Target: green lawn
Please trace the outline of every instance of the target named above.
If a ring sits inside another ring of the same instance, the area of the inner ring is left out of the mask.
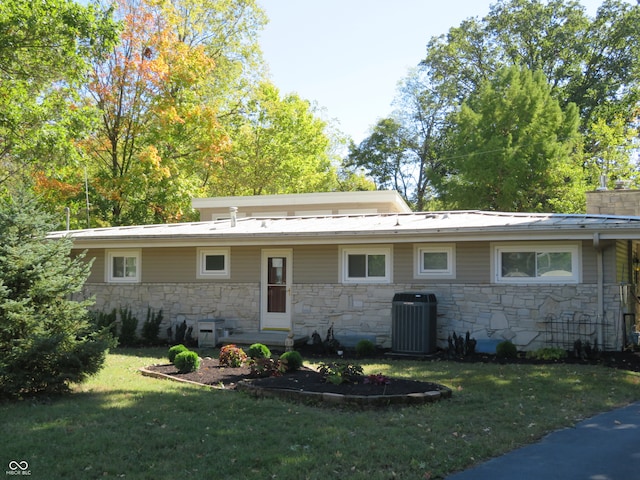
[[[221,479],[407,479],[438,478],[537,439],[553,429],[573,424],[586,417],[640,399],[639,374],[592,366],[558,365],[536,366],[407,361],[361,362],[366,372],[437,382],[452,388],[453,398],[424,406],[361,411],[299,405],[272,399],[257,400],[239,392],[209,389],[141,376],[137,368],[164,361],[165,349],[136,350],[117,350],[108,357],[106,368],[94,378],[77,388],[72,395],[46,403],[29,401],[0,404],[1,436],[0,463],[27,460],[33,479],[88,479],[97,478],[158,479],[194,478]]]

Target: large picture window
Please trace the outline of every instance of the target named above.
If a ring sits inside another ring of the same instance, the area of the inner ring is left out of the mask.
[[[526,245],[494,245],[495,265],[495,277],[497,282],[502,283],[578,283],[580,279],[579,244],[571,245],[548,245],[544,246]]]
[[[340,249],[341,269],[341,281],[344,283],[391,283],[391,247],[343,247]]]
[[[198,253],[197,278],[205,279],[206,278],[230,278],[229,252],[229,248],[199,248]]]
[[[139,249],[134,249],[130,250],[110,250],[106,252],[106,281],[110,283],[136,283],[140,282],[141,276],[141,253]]]
[[[433,244],[420,244],[414,246],[414,278],[421,278],[454,279],[456,275],[455,266],[455,245]]]

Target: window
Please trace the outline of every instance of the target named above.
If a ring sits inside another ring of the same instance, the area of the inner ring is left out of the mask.
[[[197,278],[203,279],[210,278],[230,278],[229,261],[229,248],[199,248],[197,256]]]
[[[500,283],[578,283],[580,278],[579,264],[580,252],[578,243],[570,245],[545,245],[541,246],[527,245],[494,245],[495,280]]]
[[[455,266],[456,262],[455,255],[455,245],[429,244],[420,244],[414,246],[414,278],[427,278],[454,279],[456,275],[456,271]]]
[[[343,247],[340,249],[341,273],[341,281],[344,283],[391,283],[391,247]]]
[[[112,283],[136,283],[140,282],[141,264],[141,253],[138,248],[133,250],[111,250],[106,252],[106,281]]]

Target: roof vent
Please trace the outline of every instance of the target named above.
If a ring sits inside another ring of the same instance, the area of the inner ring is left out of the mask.
[[[601,175],[600,176],[600,184],[596,191],[607,191],[607,176],[603,174]]]
[[[236,207],[231,207],[229,208],[230,214],[230,223],[231,227],[236,227],[237,223],[237,214],[238,208]]]

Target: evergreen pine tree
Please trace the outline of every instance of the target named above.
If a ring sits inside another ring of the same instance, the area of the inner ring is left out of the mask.
[[[33,198],[0,199],[0,327],[0,397],[18,397],[39,393],[58,393],[67,391],[72,383],[83,381],[102,367],[108,347],[114,342],[107,331],[98,331],[91,321],[88,309],[93,303],[93,299],[77,301],[71,297],[80,292],[89,274],[91,263],[85,261],[83,255],[71,256],[72,243],[70,239],[50,240],[45,237],[55,224],[50,216],[44,213]]]

